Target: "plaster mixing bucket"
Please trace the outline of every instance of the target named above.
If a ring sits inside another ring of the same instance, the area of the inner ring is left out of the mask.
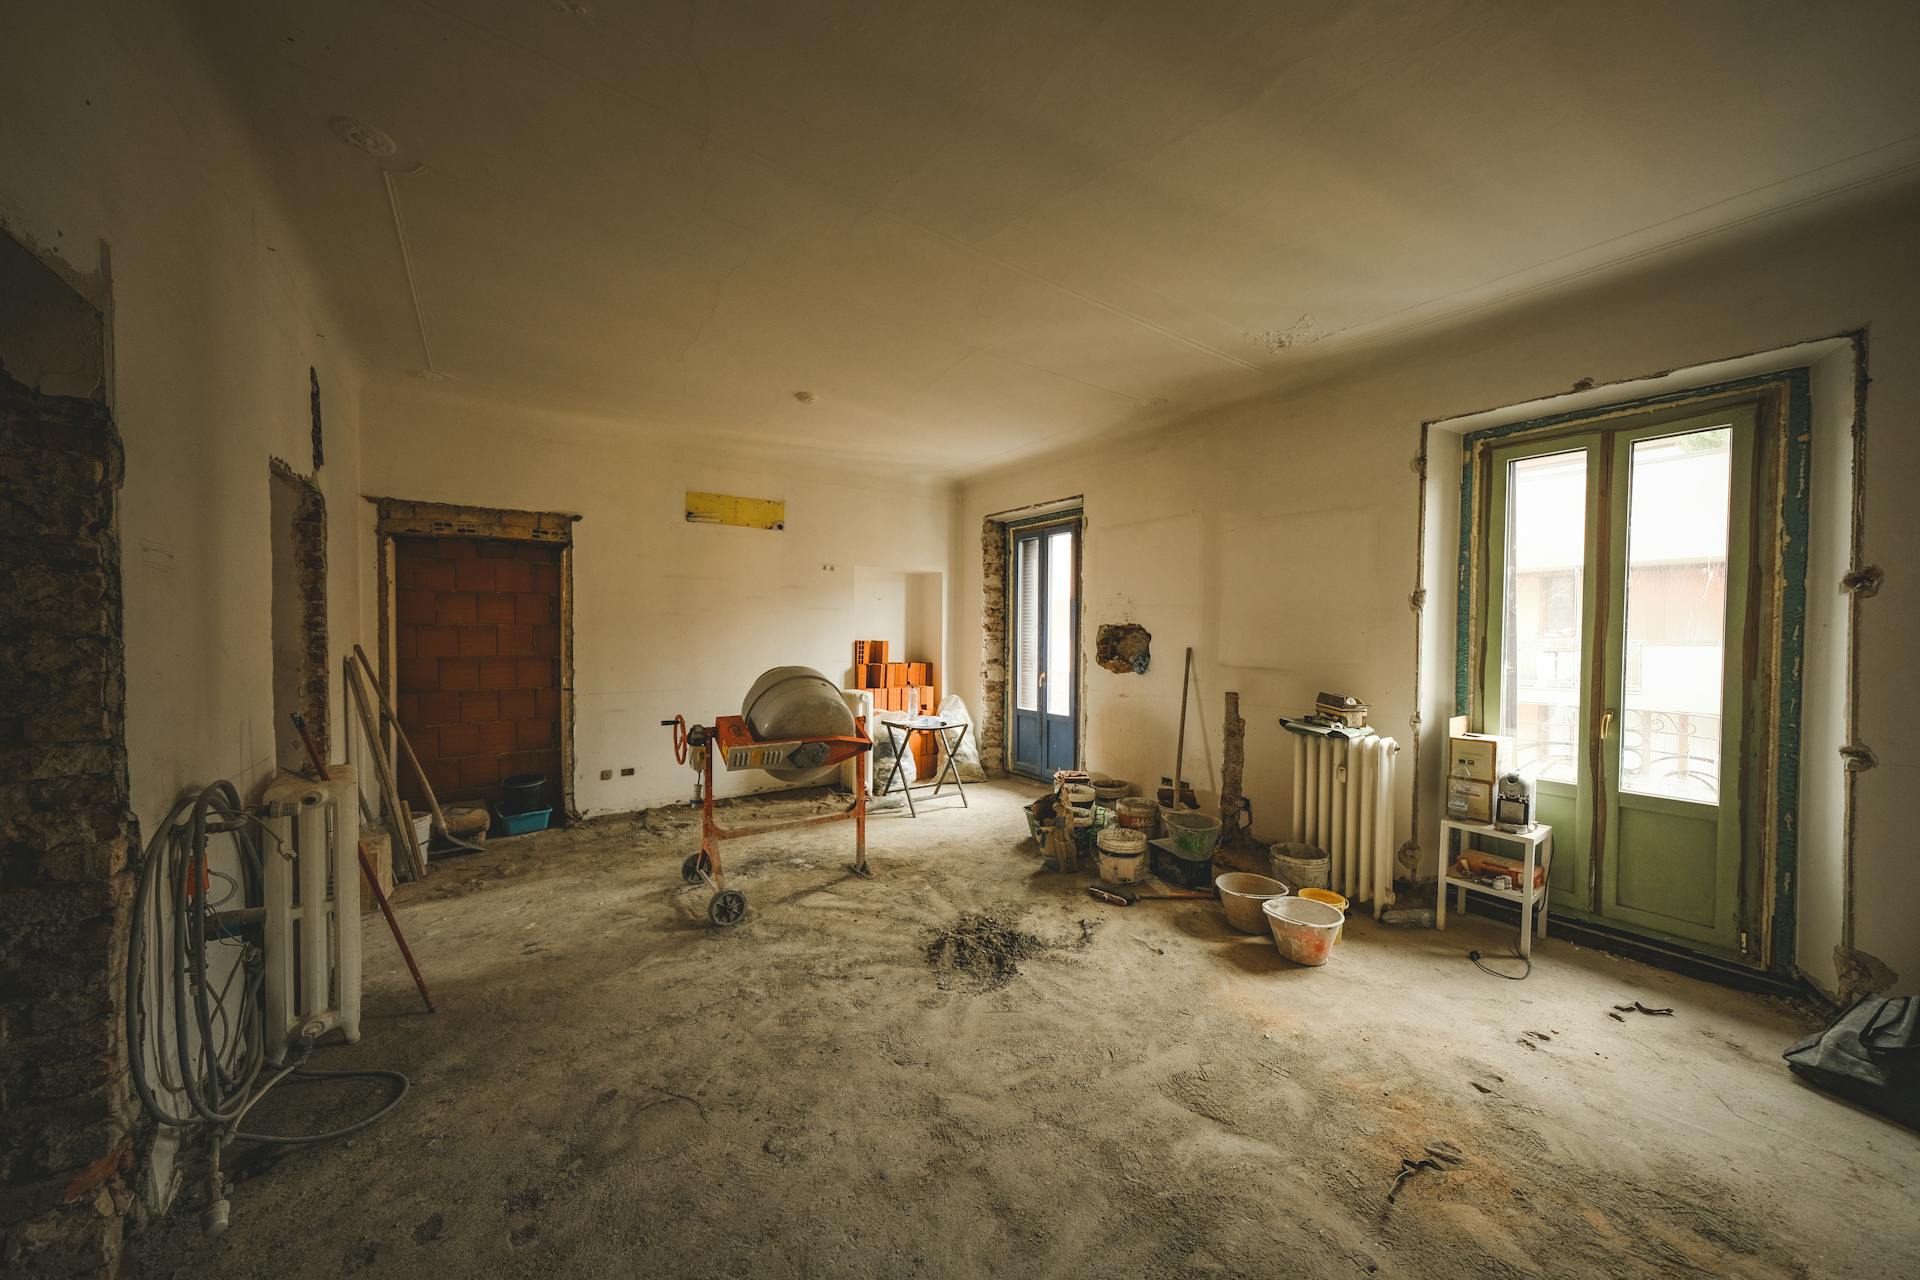
[[[1328,904],[1295,896],[1269,898],[1263,905],[1263,911],[1277,947],[1283,956],[1299,964],[1311,966],[1323,965],[1332,951],[1336,935],[1345,919],[1343,913]]]

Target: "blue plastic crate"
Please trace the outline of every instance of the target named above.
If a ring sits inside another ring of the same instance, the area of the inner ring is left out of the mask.
[[[547,808],[514,814],[498,814],[498,835],[513,836],[545,830],[548,826],[552,809]]]

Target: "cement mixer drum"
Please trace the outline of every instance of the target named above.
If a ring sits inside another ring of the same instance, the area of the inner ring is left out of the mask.
[[[741,714],[754,738],[765,741],[854,735],[856,728],[854,715],[838,687],[819,671],[801,666],[785,666],[771,669],[756,680],[743,701]],[[816,767],[782,767],[765,769],[771,776],[797,784],[817,783],[836,774],[837,763]]]

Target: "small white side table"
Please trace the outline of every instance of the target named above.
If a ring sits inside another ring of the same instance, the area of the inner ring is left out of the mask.
[[[1448,886],[1457,888],[1457,910],[1464,912],[1468,890],[1516,901],[1521,908],[1520,955],[1530,956],[1532,936],[1546,937],[1548,906],[1547,878],[1550,874],[1552,851],[1552,826],[1537,823],[1527,832],[1502,831],[1493,824],[1442,819],[1439,843],[1439,880],[1435,920],[1437,929],[1445,929]],[[1475,835],[1525,845],[1521,883],[1517,890],[1505,890],[1450,875],[1448,870],[1459,854],[1450,849],[1450,832],[1462,833],[1462,853],[1470,848]],[[1536,863],[1540,869],[1541,888],[1534,889]]]

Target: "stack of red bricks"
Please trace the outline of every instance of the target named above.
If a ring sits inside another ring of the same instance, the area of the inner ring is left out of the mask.
[[[560,549],[545,544],[473,539],[397,539],[396,548],[397,712],[439,798],[497,799],[500,781],[515,773],[540,773],[548,779],[548,802],[558,797],[560,696]]]
[[[872,693],[876,710],[902,712],[916,710],[923,715],[936,715],[939,703],[934,664],[923,661],[890,662],[888,640],[854,641],[853,670],[855,688]],[[934,767],[932,738],[927,735],[913,735],[916,764],[923,776]]]

